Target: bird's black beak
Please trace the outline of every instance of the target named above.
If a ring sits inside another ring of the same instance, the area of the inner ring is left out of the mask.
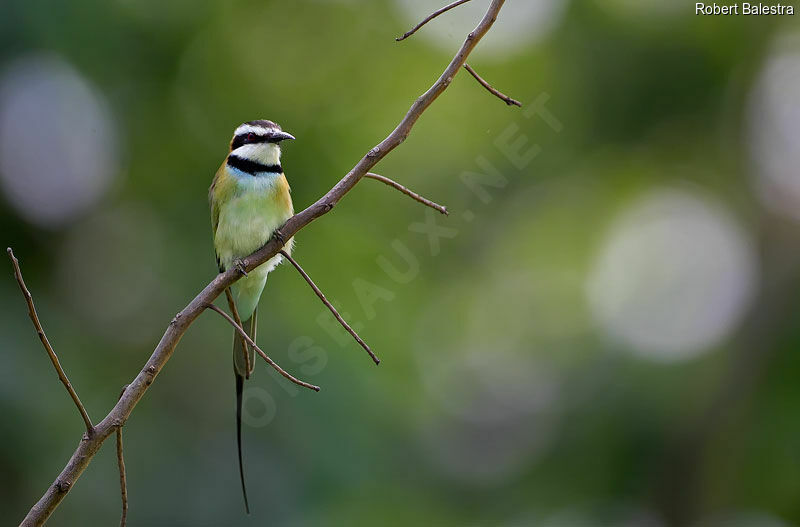
[[[294,136],[286,132],[280,131],[273,131],[269,133],[270,138],[270,142],[279,142],[285,140],[294,140],[295,138]]]

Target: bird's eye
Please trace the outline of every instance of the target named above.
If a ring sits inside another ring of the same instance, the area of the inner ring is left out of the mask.
[[[256,135],[252,132],[251,132],[246,135],[246,141],[248,142],[252,142],[256,139]]]

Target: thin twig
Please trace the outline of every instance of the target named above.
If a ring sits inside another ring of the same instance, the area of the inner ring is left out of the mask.
[[[281,249],[280,254],[290,262],[306,281],[327,308],[329,309],[336,319],[344,328],[370,356],[376,365],[380,364],[380,360],[366,343],[341,316],[335,308],[327,299],[324,294],[316,285],[310,277],[296,261],[285,251]]]
[[[445,215],[449,215],[447,208],[423,197],[400,184],[387,177],[370,172],[370,173],[365,174],[365,178],[373,179],[384,183],[392,187],[422,204],[432,208]]]
[[[119,470],[121,492],[122,508],[120,523],[120,527],[125,527],[127,519],[128,505],[127,491],[125,465],[123,455],[123,449],[122,430],[121,427],[116,430],[116,437],[117,459]]]
[[[239,327],[243,327],[243,325],[234,301],[230,288],[226,288],[225,292],[227,301],[234,320]],[[249,379],[251,371],[251,366],[246,342],[242,339],[242,348],[244,356],[245,370],[245,378]]]
[[[502,100],[508,105],[514,105],[522,108],[522,103],[504,94],[493,87],[478,74],[472,67],[465,63],[464,68],[486,89],[491,93]]]
[[[429,22],[440,15],[471,0],[458,0],[436,11],[427,17],[422,21],[410,30],[400,37],[396,37],[396,41],[401,41],[407,38],[412,35],[422,27]]]
[[[128,507],[126,472],[123,454],[122,425],[120,425],[116,431],[116,446],[117,460],[119,471],[121,495],[122,509],[120,521],[120,527],[126,527]],[[120,392],[120,399],[129,385],[125,385]]]
[[[29,316],[46,351],[47,352],[59,378],[64,385],[79,411],[85,424],[88,436],[91,436],[94,428],[86,410],[66,375],[55,352],[52,347],[43,329],[33,302],[32,296],[24,282],[18,260],[15,256],[10,246],[7,251],[13,265],[16,279],[26,301],[28,308]]]
[[[315,385],[299,380],[284,370],[261,350],[247,334],[244,329],[240,326],[226,313],[214,304],[207,304],[206,308],[211,309],[227,320],[249,345],[253,347],[256,352],[271,366],[284,377],[290,381],[296,384],[313,390],[319,392],[320,388]]]
[[[194,321],[207,309],[207,305],[213,301],[242,276],[239,269],[233,268],[218,275],[188,304],[171,321],[153,352],[121,399],[95,428],[88,440],[81,441],[68,462],[36,503],[32,506],[21,525],[25,527],[43,525],[86,469],[103,443],[115,430],[117,423],[126,421],[175,350],[177,345]],[[291,217],[279,228],[285,239],[289,239],[306,226],[326,214],[378,163],[405,140],[420,117],[448,87],[475,47],[492,26],[505,0],[492,0],[481,20],[464,42],[440,76],[425,93],[418,97],[398,124],[386,138],[367,152],[346,175],[323,196],[307,208]],[[269,242],[243,260],[243,270],[253,270],[279,253],[284,244],[273,238]]]

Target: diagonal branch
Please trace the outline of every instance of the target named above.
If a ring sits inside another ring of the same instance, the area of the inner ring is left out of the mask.
[[[522,108],[522,103],[504,94],[493,87],[478,74],[472,67],[465,63],[464,68],[486,89],[491,93],[502,100],[508,105],[515,105]]]
[[[8,247],[7,252],[12,262],[14,269],[15,277],[26,301],[28,308],[29,316],[46,351],[47,352],[59,378],[64,385],[79,411],[85,424],[88,436],[91,436],[93,432],[93,426],[86,410],[66,375],[55,352],[52,347],[43,329],[33,302],[32,296],[24,282],[18,260],[15,256],[12,249]]]
[[[406,187],[398,183],[387,177],[370,172],[364,175],[365,177],[379,181],[387,185],[392,187],[422,204],[432,208],[445,215],[450,215],[446,207],[438,204],[412,191]]]
[[[361,347],[365,349],[376,365],[380,363],[380,360],[371,349],[342,317],[334,307],[327,299],[320,289],[318,288],[310,277],[296,261],[285,251],[281,249],[280,254],[292,264],[318,296],[325,306],[329,309],[336,319],[344,328],[357,342]]]
[[[440,15],[471,0],[458,0],[434,12],[427,17],[402,36],[395,39],[396,41],[400,41],[404,40],[412,35],[422,27],[429,22]]]
[[[261,350],[250,337],[243,328],[239,325],[226,313],[214,304],[207,304],[206,307],[216,312],[230,323],[234,328],[261,357],[281,375],[290,381],[300,386],[308,388],[317,392],[321,391],[319,387],[300,380],[296,378],[284,370]]]
[[[155,378],[171,357],[178,343],[191,325],[223,291],[241,277],[239,269],[234,268],[217,275],[189,304],[174,317],[148,360],[119,401],[102,421],[95,426],[93,435],[80,443],[68,462],[37,503],[33,505],[21,526],[41,526],[64,498],[74,483],[88,466],[104,441],[114,432],[115,428],[126,421]],[[446,90],[474,48],[492,26],[505,0],[492,0],[486,13],[473,31],[469,33],[461,47],[435,83],[415,101],[398,125],[384,140],[374,147],[332,188],[314,203],[288,220],[279,230],[286,239],[292,237],[301,229],[330,211],[373,167],[406,139],[416,122],[432,103]],[[273,237],[267,244],[243,260],[244,271],[251,271],[280,252],[283,244]]]

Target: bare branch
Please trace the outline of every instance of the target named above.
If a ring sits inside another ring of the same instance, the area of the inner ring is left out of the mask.
[[[410,30],[400,37],[398,37],[394,40],[399,41],[404,40],[413,34],[426,24],[435,18],[444,13],[456,7],[471,0],[458,0],[434,12]]]
[[[363,340],[341,316],[331,303],[327,299],[320,289],[318,288],[310,277],[296,261],[285,251],[281,249],[280,254],[290,262],[306,281],[323,303],[329,309],[336,319],[344,328],[370,356],[376,365],[380,364],[380,360]]]
[[[284,377],[290,381],[300,386],[319,392],[319,387],[300,380],[288,373],[263,352],[249,336],[243,328],[239,325],[226,313],[214,304],[207,304],[206,308],[211,309],[227,320],[249,345],[253,347],[258,354],[271,366]]]
[[[508,105],[514,105],[522,108],[522,103],[506,95],[499,91],[494,88],[477,73],[472,67],[465,63],[464,68],[485,88],[491,93],[502,100]]]
[[[232,295],[230,288],[226,288],[225,291],[227,301],[234,320],[239,327],[243,327],[243,325],[234,301]],[[242,341],[242,349],[244,357],[245,371],[245,378],[249,379],[252,366],[250,363],[249,354],[247,349],[247,345],[243,339]]]
[[[125,527],[127,520],[128,504],[127,493],[126,472],[123,454],[122,425],[120,425],[116,431],[116,446],[117,460],[119,471],[122,509],[120,521],[120,527]],[[125,385],[120,392],[120,399],[124,392],[128,385]]]
[[[400,184],[387,177],[370,172],[370,173],[365,174],[365,177],[382,182],[387,185],[392,187],[415,200],[427,206],[432,208],[445,215],[449,215],[447,208],[423,197]]]
[[[191,325],[223,291],[242,276],[240,269],[232,268],[218,275],[181,311],[173,318],[151,356],[118,402],[103,420],[94,427],[94,434],[82,440],[66,465],[36,504],[31,508],[21,526],[42,526],[90,463],[102,444],[129,416],[173,353],[178,343]],[[373,167],[406,139],[416,122],[431,104],[446,90],[472,51],[493,24],[505,0],[492,0],[487,11],[477,26],[467,37],[459,50],[435,83],[414,102],[403,119],[385,139],[373,148],[331,189],[314,203],[288,220],[279,230],[287,240],[310,223],[329,212]],[[276,255],[284,244],[273,238],[268,243],[243,260],[243,268],[247,271],[254,269]]]
[[[47,352],[60,380],[64,385],[79,411],[85,424],[88,436],[91,436],[93,432],[93,426],[86,410],[66,375],[55,352],[52,347],[43,329],[33,302],[32,296],[24,282],[18,260],[15,256],[12,249],[8,247],[7,252],[12,262],[14,269],[15,277],[22,292],[28,307],[29,316],[35,328],[41,342]]]
[[[122,508],[120,523],[120,527],[126,527],[128,507],[126,475],[123,453],[122,428],[121,427],[116,430],[116,438],[117,460],[119,471],[121,492]]]

